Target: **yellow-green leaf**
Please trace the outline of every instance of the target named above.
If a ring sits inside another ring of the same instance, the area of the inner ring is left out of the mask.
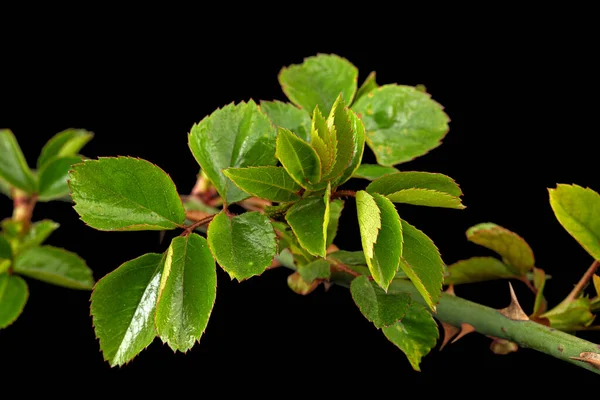
[[[370,93],[378,87],[378,85],[376,82],[376,73],[377,72],[373,71],[367,77],[358,90],[356,94],[354,102],[356,102],[361,98],[366,95]]]
[[[393,167],[388,167],[375,164],[361,164],[356,170],[352,176],[353,178],[357,178],[366,179],[372,181],[387,175],[395,173],[400,172],[397,168]]]
[[[462,260],[448,266],[449,274],[445,280],[445,284],[452,284],[456,285],[486,281],[497,279],[506,279],[518,277],[519,275],[501,261],[493,257],[473,257],[468,259]]]
[[[272,201],[281,202],[288,202],[300,199],[298,193],[301,188],[291,177],[284,168],[272,166],[260,166],[262,167],[228,168],[222,172],[241,189],[246,192],[254,196]]]
[[[288,130],[279,127],[276,144],[276,155],[279,160],[288,173],[298,184],[307,189],[311,189],[313,185],[319,182],[321,178],[321,164],[320,159],[315,149]]]
[[[91,132],[81,129],[73,129],[71,128],[58,133],[51,138],[44,146],[37,161],[37,168],[41,169],[48,163],[56,158],[76,156],[81,149],[93,138],[94,134]]]
[[[36,188],[36,182],[19,145],[13,133],[7,129],[0,129],[0,179],[4,180],[11,186],[19,189],[29,194],[33,193]]]

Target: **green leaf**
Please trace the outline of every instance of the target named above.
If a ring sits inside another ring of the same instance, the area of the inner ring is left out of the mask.
[[[326,243],[328,232],[328,226],[330,218],[330,201],[329,203],[330,190],[327,190],[323,198],[317,197],[309,197],[301,200],[294,204],[288,211],[285,218],[298,240],[301,246],[314,256],[325,257],[326,253]]]
[[[284,215],[294,203],[292,202],[286,202],[288,203],[283,203],[278,205],[270,206],[265,206],[264,209],[265,214],[270,218],[276,219]]]
[[[393,85],[382,86],[372,91],[366,96],[361,97],[353,106],[354,111],[360,115],[367,131],[366,141],[375,154],[378,165],[391,166],[408,161],[425,154],[441,144],[441,140],[449,130],[449,117],[443,112],[443,107],[431,99],[429,94],[421,92],[413,87]]]
[[[65,157],[55,158],[45,164],[39,171],[38,185],[39,201],[48,201],[58,199],[69,194],[68,175],[73,164],[79,163],[82,161],[82,157],[73,156],[69,157]]]
[[[278,246],[280,250],[288,248],[294,257],[296,264],[301,265],[307,264],[315,259],[311,254],[300,245],[296,237],[289,226],[285,223],[277,221],[272,221],[272,225],[277,231],[277,235],[279,238]]]
[[[600,276],[596,275],[593,275],[593,281],[594,287],[596,291],[596,296],[600,296]]]
[[[195,158],[227,204],[231,204],[251,197],[240,189],[223,174],[223,170],[230,167],[267,166],[276,164],[275,153],[275,146],[276,130],[269,119],[251,99],[248,103],[242,102],[236,105],[230,104],[214,112],[192,127],[189,137],[189,146]]]
[[[223,171],[225,175],[235,183],[242,190],[254,196],[265,199],[278,202],[287,202],[300,199],[298,193],[302,188],[290,176],[284,168],[272,166],[261,166],[263,167],[230,168]]]
[[[7,271],[10,267],[12,263],[12,250],[10,245],[8,241],[4,237],[0,235],[0,275]]]
[[[342,173],[340,177],[335,180],[332,187],[336,187],[348,181],[359,167],[362,161],[365,144],[365,128],[360,118],[351,110],[347,110],[347,115],[352,126],[353,140],[352,156],[350,161],[346,168]]]
[[[509,267],[501,261],[493,257],[472,257],[472,258],[461,260],[449,266],[449,276],[446,277],[445,284],[452,284],[456,285],[486,281],[497,279],[506,279],[518,277],[518,275]]]
[[[9,259],[0,258],[0,275],[5,273],[11,267],[12,263],[13,262]]]
[[[290,103],[285,103],[278,101],[260,101],[260,109],[268,116],[275,127],[281,127],[289,130],[306,142],[310,141],[311,119],[309,113],[301,109]]]
[[[544,270],[533,267],[533,280],[535,289],[537,290],[535,298],[534,307],[532,315],[538,315],[545,311],[547,307],[547,303],[543,295],[544,290],[546,281],[546,275]]]
[[[240,281],[262,274],[271,263],[276,253],[276,238],[273,227],[267,217],[257,212],[248,212],[231,218],[224,212],[220,212],[211,222],[207,231],[208,243],[212,253],[221,267],[228,273],[231,278],[235,278]]]
[[[197,234],[193,233],[187,236],[174,238],[166,254],[160,285],[160,292],[157,304],[155,321],[158,334],[173,350],[185,352],[193,347],[196,341],[199,341],[207,325],[216,297],[216,275],[215,262],[205,239]]]
[[[382,176],[369,184],[366,189],[368,193],[379,193],[385,196],[393,202],[436,207],[443,207],[461,209],[465,208],[462,204],[460,198],[462,191],[453,179],[445,175],[437,173],[419,172],[400,172]]]
[[[431,239],[421,231],[402,219],[402,229],[404,242],[403,257],[402,261],[400,265],[402,269],[415,286],[424,299],[428,306],[434,311],[436,310],[435,304],[438,302],[442,289],[444,269],[444,264],[441,258],[439,251]]]
[[[541,315],[542,318],[548,318],[551,327],[558,330],[570,332],[585,329],[593,323],[595,317],[590,310],[591,304],[589,298],[581,297],[568,304],[566,308],[556,313],[552,310],[547,313]]]
[[[352,280],[350,288],[353,299],[359,308],[362,314],[378,328],[386,327],[394,324],[403,318],[410,304],[410,295],[407,293],[387,294],[382,289],[370,281],[367,276],[362,275]]]
[[[416,303],[411,303],[404,318],[399,322],[392,326],[383,329],[383,332],[387,339],[398,347],[407,357],[414,370],[420,371],[420,363],[423,357],[428,354],[435,345],[439,336],[437,325],[431,314],[422,306]]]
[[[76,254],[63,249],[50,246],[44,246],[40,247],[32,247],[24,251],[15,258],[14,265],[14,272],[36,279],[56,285],[74,289],[78,289],[91,290],[95,283],[91,271],[88,267],[83,259]]]
[[[549,189],[550,203],[555,215],[559,222],[570,235],[574,237],[587,252],[596,260],[600,260],[600,195],[596,192],[589,188],[584,188],[578,185],[574,185],[558,184],[555,189]]]
[[[321,166],[321,175],[325,176],[330,173],[335,163],[337,155],[337,145],[336,130],[334,126],[330,127],[325,119],[322,115],[318,107],[314,108],[311,130],[311,139],[310,143],[317,153],[319,157]]]
[[[149,253],[127,262],[98,281],[91,296],[91,312],[97,338],[100,340],[100,346],[105,360],[109,362],[111,366],[122,365],[132,360],[137,354],[150,345],[156,336],[154,321],[155,311],[164,260],[161,254]]]
[[[23,251],[31,247],[40,245],[60,226],[58,223],[48,219],[43,220],[30,224],[29,228],[25,234],[22,234],[23,224],[21,221],[17,221],[10,219],[2,220],[2,228],[7,240],[10,244],[15,254]]]
[[[11,131],[6,129],[0,129],[0,153],[2,156],[0,159],[0,179],[4,179],[10,186],[20,189],[29,194],[33,193],[36,187],[35,180],[24,156],[15,137]]]
[[[174,229],[185,222],[185,211],[173,181],[162,169],[145,160],[127,157],[101,158],[97,160],[87,160],[82,163],[74,165],[70,175],[70,186],[75,204],[74,208],[79,214],[82,220],[93,228],[104,231],[125,230],[161,230]]]
[[[82,129],[67,129],[53,136],[44,146],[37,161],[37,168],[42,169],[47,164],[55,158],[76,156],[81,149],[93,138],[93,133]]]
[[[347,170],[353,159],[355,148],[354,144],[355,140],[354,125],[350,115],[351,111],[346,106],[340,95],[334,104],[327,121],[330,131],[335,132],[334,141],[330,144],[336,147],[334,164],[331,170],[324,179],[333,179],[341,177],[343,173]]]
[[[327,255],[327,258],[341,263],[345,265],[367,265],[365,257],[365,253],[362,251],[354,251],[338,250]]]
[[[311,189],[321,178],[321,163],[317,152],[306,142],[296,136],[288,130],[279,127],[276,144],[276,156],[289,174],[298,184],[307,189]]]
[[[391,281],[394,277],[398,269],[403,250],[403,234],[400,219],[392,203],[383,196],[376,194],[371,195],[364,191],[359,191],[356,196],[357,212],[362,245],[368,267],[376,283],[386,291]]]
[[[375,180],[384,176],[395,173],[400,172],[399,170],[393,167],[388,167],[375,164],[361,164],[356,171],[352,176],[354,178],[360,178],[370,180]]]
[[[22,312],[28,298],[29,294],[26,282],[18,276],[5,274],[0,274],[0,329],[6,328],[14,322]]]
[[[466,233],[467,239],[472,242],[494,251],[503,257],[504,263],[509,265],[518,275],[525,275],[534,266],[535,262],[533,252],[523,238],[511,231],[493,223],[480,223],[468,229]]]
[[[376,74],[373,70],[367,77],[363,83],[358,90],[356,94],[354,102],[356,103],[362,97],[367,95],[373,91],[378,88],[378,84],[376,82]]]
[[[337,98],[341,93],[346,103],[351,104],[357,89],[357,82],[358,72],[357,68],[344,58],[334,55],[320,54],[316,56],[305,58],[302,64],[291,65],[282,69],[279,75],[279,81],[286,96],[295,104],[311,113],[317,105],[324,113],[329,111]]]
[[[12,198],[11,189],[9,184],[0,177],[0,192],[10,198]]]
[[[315,281],[308,283],[302,278],[298,272],[294,272],[288,276],[287,280],[288,286],[291,290],[298,294],[302,295],[306,295],[310,293],[316,289],[320,282],[319,281]]]
[[[339,223],[339,219],[341,215],[344,205],[344,200],[336,199],[331,201],[329,207],[329,221],[327,225],[327,231],[326,248],[328,248],[333,242],[336,236],[338,228]]]
[[[318,259],[309,263],[298,268],[298,272],[305,282],[309,284],[318,279],[330,279],[330,263],[326,260],[322,259]]]

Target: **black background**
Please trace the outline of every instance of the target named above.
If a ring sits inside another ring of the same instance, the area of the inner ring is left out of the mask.
[[[170,174],[182,194],[191,191],[198,167],[186,144],[190,127],[218,107],[250,98],[286,100],[276,79],[279,68],[320,52],[345,56],[360,69],[359,83],[374,69],[379,83],[423,84],[451,117],[450,132],[439,149],[398,168],[446,173],[457,180],[464,192],[465,211],[398,206],[402,216],[434,239],[447,263],[490,252],[466,241],[464,231],[478,222],[495,222],[524,236],[535,252],[537,265],[555,277],[547,284],[546,295],[552,305],[568,293],[592,260],[558,224],[549,205],[547,188],[559,183],[574,183],[600,190],[594,140],[597,135],[597,70],[585,24],[572,28],[554,22],[531,24],[507,20],[487,30],[485,21],[453,38],[447,36],[454,28],[436,31],[428,23],[413,31],[398,30],[386,43],[366,34],[363,43],[346,38],[334,45],[323,41],[295,40],[272,24],[267,31],[249,31],[226,37],[227,32],[161,31],[143,32],[118,24],[98,34],[104,25],[57,24],[48,30],[62,35],[49,37],[43,33],[27,41],[24,26],[5,35],[0,70],[0,128],[12,128],[31,166],[45,141],[57,132],[70,127],[92,130],[96,136],[82,151],[88,157],[130,155],[153,161]],[[287,384],[289,391],[310,395],[319,385],[336,389],[380,384],[378,394],[394,393],[396,386],[436,382],[442,388],[452,391],[463,381],[491,386],[511,380],[531,385],[542,379],[570,376],[596,380],[593,374],[529,349],[505,356],[494,355],[489,349],[490,340],[475,333],[439,352],[437,348],[422,361],[422,373],[413,372],[403,354],[385,339],[359,312],[346,289],[333,286],[326,294],[322,288],[304,298],[287,289],[287,270],[277,269],[239,285],[219,269],[217,299],[208,328],[199,345],[186,354],[175,354],[158,339],[125,367],[111,369],[102,359],[89,316],[89,293],[55,287],[28,279],[30,299],[20,319],[0,333],[0,364],[10,366],[4,380],[24,376],[50,376],[62,381],[83,372],[90,386],[130,383],[133,387],[167,377],[192,377],[191,385],[236,385],[262,393],[275,383]],[[62,224],[46,243],[71,249],[86,259],[97,280],[128,260],[147,252],[162,252],[166,247],[156,232],[99,232],[85,226],[67,202],[39,203],[33,219],[50,218]],[[508,284],[504,281],[457,287],[457,295],[494,307],[505,307],[509,301]],[[353,202],[348,200],[340,229],[338,246],[352,250],[360,249]],[[534,299],[522,283],[513,283],[525,311],[530,312]],[[11,201],[1,198],[0,215],[10,215]],[[586,338],[598,342],[598,334],[585,334]],[[355,181],[348,186],[357,187],[366,181]]]

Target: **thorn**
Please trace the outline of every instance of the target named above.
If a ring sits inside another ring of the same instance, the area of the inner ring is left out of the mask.
[[[447,294],[455,296],[454,285],[455,284],[450,284],[446,290],[445,293],[447,293]]]
[[[440,347],[439,351],[443,350],[443,349],[450,341],[454,336],[460,332],[460,328],[455,327],[446,323],[442,322],[441,324],[443,328],[444,332],[444,336],[442,344]]]
[[[525,321],[529,320],[529,318],[525,312],[524,312],[519,303],[513,288],[509,281],[509,285],[511,300],[511,302],[507,308],[497,310],[502,314],[512,320],[516,320]]]
[[[506,355],[517,351],[519,348],[518,344],[504,339],[498,338],[494,338],[490,346],[490,350],[496,354],[501,355]]]
[[[460,333],[453,339],[451,343],[454,343],[463,337],[470,333],[475,332],[475,328],[471,325],[466,323],[461,323]]]
[[[599,353],[589,352],[581,352],[579,356],[580,357],[568,357],[571,359],[580,361],[585,362],[597,369],[600,369],[600,355]]]

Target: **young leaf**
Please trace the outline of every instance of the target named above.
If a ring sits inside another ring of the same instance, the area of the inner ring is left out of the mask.
[[[388,167],[375,164],[361,164],[356,171],[352,176],[354,178],[360,178],[370,180],[372,181],[387,175],[395,173],[400,172],[399,170],[393,167]]]
[[[76,156],[65,157],[55,158],[45,164],[39,171],[38,184],[39,201],[48,201],[57,199],[69,195],[68,174],[72,165],[81,162],[83,158]]]
[[[596,296],[600,296],[600,276],[596,275],[593,276],[593,281],[594,287],[596,291]]]
[[[10,245],[8,241],[0,234],[0,277],[9,268],[12,263],[12,250]]]
[[[31,247],[41,245],[60,225],[56,222],[46,219],[30,224],[29,229],[24,234],[22,233],[23,225],[22,221],[17,221],[10,219],[6,219],[1,223],[4,234],[7,240],[10,244],[13,250],[14,254],[21,252]]]
[[[320,181],[321,177],[321,163],[318,155],[314,149],[306,142],[296,136],[288,130],[279,127],[276,143],[276,156],[289,174],[298,184],[307,189],[311,189],[312,185]]]
[[[515,278],[519,276],[509,267],[501,261],[493,257],[472,257],[472,258],[461,260],[449,266],[449,277],[448,275],[443,283],[456,285],[486,281],[497,279],[504,279]]]
[[[371,195],[364,191],[358,191],[356,197],[357,211],[362,245],[368,267],[376,283],[386,291],[391,281],[394,277],[398,269],[403,250],[403,234],[400,219],[392,203],[383,196],[376,194]]]
[[[26,282],[18,276],[5,274],[0,274],[0,329],[6,328],[16,320],[23,310],[28,298],[29,294]]]
[[[149,253],[127,262],[98,281],[91,296],[91,312],[96,335],[100,341],[100,346],[105,360],[109,362],[111,366],[122,365],[130,361],[153,341],[156,335],[154,320],[155,311],[164,260],[161,254]]]
[[[311,140],[310,142],[320,158],[321,163],[321,175],[325,176],[330,173],[335,163],[337,155],[337,145],[336,130],[334,126],[330,127],[325,119],[322,115],[318,107],[315,107],[313,114],[311,130]]]
[[[412,302],[403,319],[394,325],[383,329],[383,332],[387,339],[397,346],[407,357],[414,370],[420,371],[420,363],[423,357],[428,354],[435,345],[439,336],[437,325],[431,314],[422,305]]]
[[[199,341],[207,325],[216,297],[216,275],[215,262],[205,239],[197,234],[193,233],[187,236],[174,238],[166,254],[160,285],[160,292],[156,308],[155,322],[158,334],[174,351],[178,350],[184,352],[192,348],[196,341]]]
[[[341,177],[343,173],[347,170],[353,158],[355,149],[355,140],[354,125],[351,116],[351,112],[346,106],[341,96],[339,96],[334,104],[327,121],[330,131],[335,132],[331,145],[336,147],[334,164],[330,171],[325,177],[325,179],[333,179]]]
[[[434,311],[440,296],[442,287],[444,270],[444,264],[441,258],[439,251],[431,239],[421,231],[402,219],[402,229],[404,241],[403,258],[400,264],[402,269],[415,286],[424,299],[428,306]]]
[[[309,197],[301,200],[294,204],[288,211],[285,218],[298,240],[301,246],[314,256],[325,257],[326,253],[326,244],[328,227],[330,216],[330,202],[329,200],[330,190],[327,190],[323,198],[315,197]]]
[[[249,195],[241,190],[223,174],[223,170],[230,167],[264,166],[276,164],[275,153],[275,143],[276,131],[269,119],[251,99],[248,103],[242,102],[236,105],[230,104],[216,111],[193,126],[189,135],[189,146],[195,158],[227,204],[231,204],[246,199]]]
[[[290,103],[285,103],[278,101],[261,101],[260,106],[261,110],[265,112],[275,127],[281,127],[289,130],[306,142],[310,142],[311,118],[309,113],[301,109]]]
[[[386,293],[379,287],[370,281],[367,276],[362,275],[352,280],[350,288],[352,297],[359,308],[362,314],[378,328],[386,327],[394,324],[403,318],[410,304],[410,295],[407,293]]]
[[[431,99],[429,95],[408,86],[400,86],[392,84],[382,86],[372,91],[366,96],[361,97],[353,106],[354,111],[361,115],[367,132],[366,139],[369,146],[375,154],[378,165],[391,166],[408,161],[425,154],[441,144],[441,139],[445,136],[449,129],[448,125],[449,119],[439,104]]]
[[[368,76],[358,90],[355,97],[354,102],[356,103],[359,99],[368,94],[377,88],[378,88],[378,84],[376,82],[376,75],[375,70],[368,75]]]
[[[288,276],[287,280],[288,286],[291,290],[298,294],[302,295],[306,295],[310,293],[316,289],[320,283],[319,281],[315,281],[308,283],[302,278],[298,272],[294,272]]]
[[[559,222],[570,235],[575,238],[586,251],[596,260],[600,260],[600,217],[600,195],[596,192],[589,188],[584,188],[578,185],[574,185],[558,184],[555,189],[549,189],[550,203],[555,215]]]
[[[75,289],[91,290],[94,284],[92,272],[88,267],[83,259],[76,254],[63,249],[50,246],[43,246],[41,247],[32,247],[22,252],[15,258],[14,265],[14,271],[19,274],[60,286]]]
[[[503,261],[515,270],[518,274],[523,275],[527,273],[535,264],[534,256],[532,250],[522,237],[507,229],[492,223],[480,223],[468,229],[466,233],[467,239],[472,242],[494,251],[503,257]]]
[[[276,253],[276,238],[273,227],[267,217],[257,212],[248,212],[230,218],[225,212],[221,212],[210,222],[207,233],[208,243],[212,253],[221,267],[228,273],[231,278],[235,278],[240,281],[262,274],[271,263]]]
[[[299,267],[298,272],[305,282],[309,284],[318,279],[330,279],[330,269],[331,265],[327,260],[321,259],[317,259],[305,265]]]
[[[463,194],[461,190],[454,180],[443,174],[422,172],[396,172],[398,173],[387,174],[375,180],[368,185],[366,189],[369,193],[379,193],[385,196],[393,202],[435,207],[441,207],[461,209],[465,208],[462,204],[459,197]]]
[[[535,289],[537,290],[534,303],[534,307],[532,315],[538,315],[544,312],[547,306],[547,303],[543,295],[544,290],[546,281],[546,275],[544,270],[533,267],[533,280]]]
[[[67,129],[53,136],[44,146],[37,161],[37,168],[42,169],[47,164],[55,158],[76,156],[81,149],[93,138],[93,133],[82,129]]]
[[[300,199],[298,193],[301,188],[290,176],[284,168],[272,166],[264,166],[260,167],[234,168],[228,168],[222,172],[241,189],[246,192],[254,196],[265,199],[278,202],[285,202],[294,201]]]
[[[310,113],[318,106],[323,112],[328,112],[337,98],[341,93],[346,103],[350,105],[357,89],[358,69],[347,60],[335,55],[320,54],[313,57],[305,58],[302,64],[291,65],[282,69],[279,75],[279,81],[285,94],[292,102]]]
[[[327,231],[326,248],[328,248],[333,242],[336,236],[338,228],[339,223],[339,219],[341,215],[344,205],[344,200],[336,199],[331,201],[329,207],[329,221],[327,225]]]
[[[0,129],[0,153],[3,157],[0,157],[0,178],[6,181],[9,185],[19,189],[29,194],[35,192],[35,180],[15,137],[11,131],[6,129]]]
[[[106,231],[123,230],[161,230],[174,229],[185,222],[185,211],[173,181],[162,169],[145,160],[127,157],[101,158],[97,160],[87,160],[82,163],[74,165],[70,173],[70,186],[75,204],[74,208],[79,214],[82,220],[93,228]]]
[[[352,127],[353,137],[353,143],[352,156],[350,162],[339,178],[335,179],[331,187],[336,187],[348,181],[359,167],[362,161],[365,143],[365,128],[360,118],[351,110],[347,110],[347,114]]]
[[[551,327],[558,330],[570,332],[584,329],[592,324],[595,318],[590,309],[591,306],[590,299],[585,297],[581,297],[568,304],[566,308],[562,309],[562,307],[559,312],[552,312],[558,309],[555,309],[540,316],[540,317],[548,319]]]

